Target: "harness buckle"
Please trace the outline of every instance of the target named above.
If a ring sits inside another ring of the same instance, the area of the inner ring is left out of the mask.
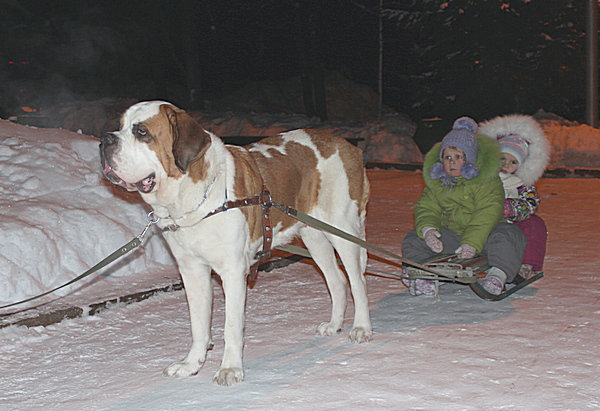
[[[269,251],[260,251],[255,254],[255,258],[259,261],[269,258],[270,258],[271,254],[271,250],[267,250]]]
[[[272,206],[273,205],[272,198],[270,192],[266,187],[267,186],[263,186],[262,190],[259,196],[259,200],[260,204],[263,208],[268,208]]]

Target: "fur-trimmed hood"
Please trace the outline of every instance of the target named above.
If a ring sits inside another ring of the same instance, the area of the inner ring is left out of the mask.
[[[528,115],[516,114],[512,114],[497,117],[481,123],[479,129],[479,134],[485,135],[497,140],[500,137],[515,134],[523,138],[529,142],[528,155],[518,169],[515,174],[522,180],[524,184],[529,186],[534,184],[543,174],[549,162],[550,156],[550,148],[547,138],[538,122],[532,117]]]

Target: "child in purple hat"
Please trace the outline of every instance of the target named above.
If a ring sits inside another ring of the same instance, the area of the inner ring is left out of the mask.
[[[470,117],[462,117],[456,120],[451,131],[425,155],[423,174],[426,186],[415,206],[415,230],[410,231],[403,240],[403,256],[410,260],[419,262],[438,254],[454,254],[463,259],[471,258],[478,254],[487,255],[491,267],[482,284],[485,289],[498,295],[506,283],[513,281],[518,274],[527,240],[521,230],[513,224],[503,221],[504,191],[499,175],[501,154],[497,142],[489,138],[477,135],[478,124]],[[435,285],[432,280],[418,279],[407,284],[412,295],[434,295]]]

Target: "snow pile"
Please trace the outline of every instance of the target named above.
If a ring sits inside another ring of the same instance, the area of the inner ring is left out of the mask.
[[[119,194],[115,189],[103,180],[99,171],[98,141],[91,137],[61,130],[24,127],[5,121],[0,121],[0,208],[0,266],[0,304],[7,304],[39,293],[62,284],[82,273],[140,233],[145,224],[145,209],[140,202]],[[121,263],[103,271],[117,277],[141,271],[158,264],[172,264],[172,259],[160,236],[150,233],[144,248],[135,251]],[[63,295],[70,291],[66,288],[57,293]]]
[[[551,149],[551,161],[550,163],[552,167],[569,167],[598,168],[600,164],[600,130],[584,124],[566,125],[561,124],[555,121],[539,121],[549,140]]]

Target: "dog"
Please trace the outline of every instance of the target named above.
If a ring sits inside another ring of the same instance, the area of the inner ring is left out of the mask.
[[[341,331],[346,304],[346,277],[337,263],[336,251],[345,267],[355,305],[354,323],[348,337],[354,343],[368,342],[372,334],[365,277],[367,251],[356,244],[306,225],[275,209],[271,211],[269,225],[265,224],[265,210],[261,205],[227,208],[227,204],[239,204],[268,192],[273,202],[292,207],[360,238],[365,239],[364,225],[370,185],[363,164],[361,150],[341,138],[320,130],[294,130],[263,139],[244,147],[226,145],[216,135],[203,129],[189,114],[170,103],[162,101],[148,101],[134,104],[121,117],[119,130],[102,136],[100,144],[100,154],[103,173],[110,182],[140,193],[143,200],[152,207],[178,266],[186,291],[191,321],[192,343],[190,351],[182,361],[171,364],[164,371],[164,375],[185,377],[197,374],[206,359],[207,350],[212,347],[211,330],[212,291],[211,274],[213,270],[221,278],[225,297],[224,353],[220,367],[213,378],[217,384],[229,386],[244,379],[242,355],[247,277],[269,239],[271,247],[286,244],[299,236],[325,277],[332,301],[331,318],[317,327],[317,334],[327,336]]]

